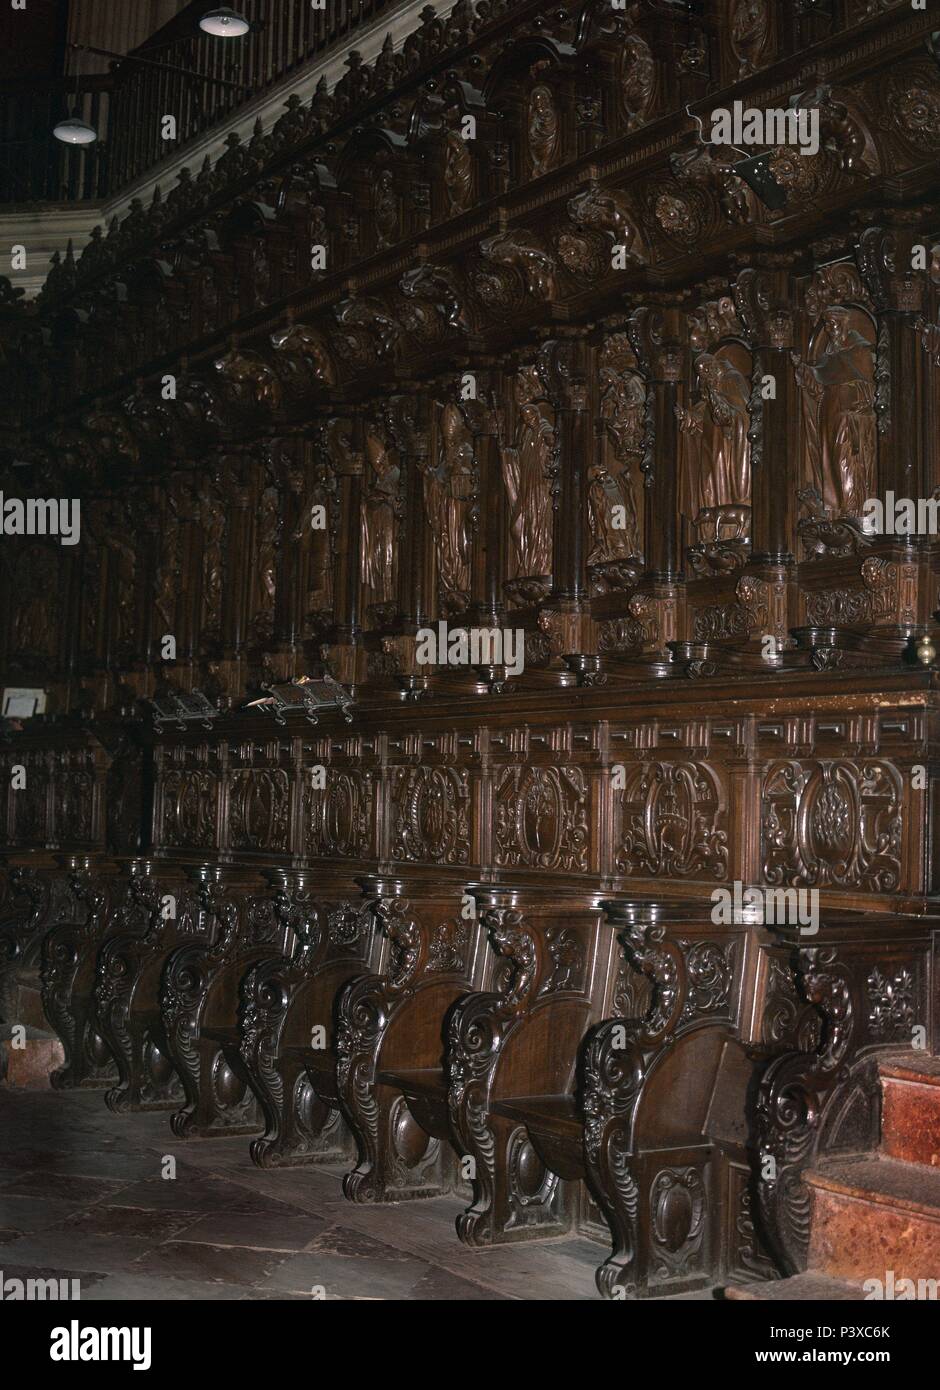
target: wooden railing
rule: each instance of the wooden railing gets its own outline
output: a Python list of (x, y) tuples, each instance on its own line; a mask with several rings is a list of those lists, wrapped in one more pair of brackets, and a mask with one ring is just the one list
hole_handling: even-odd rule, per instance
[[(77, 93), (72, 79), (39, 84), (5, 83), (0, 91), (0, 203), (95, 199), (111, 195), (237, 110), (247, 99), (257, 96), (392, 8), (394, 0), (329, 0), (324, 9), (314, 9), (309, 0), (240, 0), (237, 9), (251, 24), (251, 31), (242, 38), (220, 40), (198, 30), (198, 19), (210, 6), (207, 0), (195, 0), (128, 57), (144, 60), (117, 62), (108, 76), (81, 78)], [(56, 120), (75, 108), (99, 133), (98, 143), (74, 149), (60, 144), (51, 135)], [(176, 139), (163, 139), (162, 116), (176, 119)]]
[[(89, 200), (106, 196), (108, 189), (108, 128), (113, 79), (110, 75), (81, 77), (77, 87), (74, 79), (54, 79), (46, 82), (28, 81), (4, 83), (0, 92), (0, 204)], [(87, 146), (68, 146), (53, 138), (52, 130), (58, 120), (74, 113), (98, 132), (98, 142)]]

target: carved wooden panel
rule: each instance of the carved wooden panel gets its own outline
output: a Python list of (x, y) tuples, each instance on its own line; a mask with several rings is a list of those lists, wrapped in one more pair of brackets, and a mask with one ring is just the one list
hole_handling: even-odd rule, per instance
[(494, 791), (496, 812), (495, 831), (495, 861), (501, 867), (529, 867), (568, 872), (584, 873), (588, 870), (591, 845), (591, 797), (589, 780), (578, 766), (555, 767), (505, 767), (497, 773)]
[(617, 798), (617, 819), (615, 865), (619, 872), (660, 876), (722, 879), (727, 876), (728, 864), (726, 799), (720, 778), (704, 763), (659, 763), (628, 767), (626, 785)]
[(892, 763), (878, 759), (835, 759), (812, 762), (786, 761), (772, 765), (765, 775), (762, 792), (762, 877), (770, 884), (849, 887), (870, 892), (892, 892), (901, 887), (904, 786), (900, 772)]

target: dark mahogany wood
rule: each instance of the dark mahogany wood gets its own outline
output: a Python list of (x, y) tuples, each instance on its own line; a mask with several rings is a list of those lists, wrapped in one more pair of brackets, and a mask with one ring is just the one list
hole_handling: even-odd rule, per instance
[[(383, 1203), (458, 1191), (467, 1200), (457, 1234), (473, 1247), (580, 1232), (597, 1241), (601, 1295), (640, 1299), (798, 1270), (807, 1257), (809, 1164), (876, 1136), (878, 1056), (910, 1047), (936, 1051), (940, 542), (871, 526), (871, 501), (931, 501), (940, 484), (940, 56), (935, 17), (905, 5), (589, 4), (462, 3), (426, 7), (368, 63), (352, 51), (332, 82), (303, 69), (280, 114), (143, 200), (56, 260), (33, 305), (0, 279), (0, 490), (6, 500), (80, 500), (81, 539), (63, 546), (55, 533), (0, 536), (1, 688), (42, 689), (47, 712), (0, 725), (0, 1013), (27, 1017), (41, 960), (44, 1012), (67, 1050), (56, 1085), (103, 1086), (114, 1109), (171, 1107), (177, 1136), (249, 1135), (260, 1167), (341, 1161), (352, 1200)], [(759, 195), (738, 169), (742, 150), (710, 142), (711, 113), (739, 102), (757, 111), (798, 107), (818, 118), (820, 149), (805, 155), (785, 140), (762, 147), (777, 193)], [(752, 917), (722, 917), (715, 898), (760, 894)], [(450, 660), (448, 640), (467, 629), (476, 642)]]

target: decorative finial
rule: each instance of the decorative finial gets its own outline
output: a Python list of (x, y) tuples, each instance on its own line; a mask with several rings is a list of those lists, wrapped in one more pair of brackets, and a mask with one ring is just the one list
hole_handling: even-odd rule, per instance
[(917, 656), (919, 661), (925, 666), (931, 665), (935, 660), (937, 655), (937, 651), (934, 643), (929, 636), (925, 634), (919, 640), (917, 647)]

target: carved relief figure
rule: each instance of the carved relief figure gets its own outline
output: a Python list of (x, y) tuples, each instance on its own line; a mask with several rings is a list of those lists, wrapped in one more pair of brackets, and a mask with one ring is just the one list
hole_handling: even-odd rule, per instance
[(137, 560), (135, 548), (119, 534), (112, 534), (108, 541), (115, 572), (115, 634), (121, 650), (132, 650), (136, 628), (136, 578)]
[[(306, 552), (306, 584), (305, 615), (309, 620), (329, 615), (332, 604), (332, 573), (333, 559), (329, 525), (330, 509), (330, 500), (327, 489), (321, 482), (317, 482), (305, 498), (300, 524), (298, 538)], [(326, 527), (314, 527), (313, 523), (319, 507), (326, 508), (327, 523)]]
[(552, 516), (550, 478), (554, 460), (555, 432), (547, 405), (539, 399), (544, 393), (535, 367), (522, 369), (517, 377), (514, 394), (517, 405), (518, 424), (515, 444), (501, 448), (503, 478), (510, 504), (510, 527), (515, 563), (515, 574), (522, 576), (548, 576), (551, 572), (552, 544)]
[(426, 513), (433, 534), (441, 595), (445, 603), (468, 601), (470, 584), (470, 547), (469, 510), (473, 487), (474, 452), (472, 439), (458, 407), (451, 401), (443, 406), (440, 417), (440, 449), (438, 463), (425, 469), (424, 496)]
[(279, 499), (277, 489), (273, 486), (265, 489), (261, 498), (257, 537), (256, 563), (254, 573), (254, 601), (253, 606), (254, 624), (257, 631), (266, 632), (270, 630), (273, 620), (279, 526)]
[(743, 74), (754, 70), (767, 39), (769, 24), (769, 15), (766, 0), (737, 0), (732, 11), (730, 28), (731, 44)]
[(443, 181), (450, 215), (455, 215), (465, 210), (469, 204), (472, 181), (472, 158), (466, 141), (454, 131), (449, 131), (444, 140), (444, 166)]
[(203, 530), (203, 583), (204, 631), (210, 635), (218, 633), (221, 620), (223, 569), (223, 553), (225, 529), (225, 511), (216, 495), (207, 486), (203, 491), (201, 499), (201, 518)]
[(160, 534), (160, 549), (157, 565), (154, 605), (160, 634), (175, 632), (175, 617), (180, 575), (179, 562), (180, 523), (175, 499), (171, 494), (164, 509)]
[(645, 437), (646, 388), (642, 378), (634, 371), (623, 369), (634, 360), (622, 341), (622, 335), (616, 335), (608, 344), (601, 359), (601, 416), (605, 429), (599, 448), (599, 458), (589, 471), (589, 522), (594, 543), (588, 563), (595, 564), (618, 557), (643, 555), (636, 495), (631, 469), (641, 454)]
[(19, 595), (19, 602), (15, 605), (13, 621), (15, 649), (17, 653), (33, 653), (49, 655), (53, 652), (55, 639), (53, 606), (49, 599), (56, 594), (57, 583), (56, 562), (45, 546), (22, 554), (15, 571), (14, 591)]
[(392, 598), (394, 552), (395, 510), (399, 489), (400, 469), (390, 456), (383, 439), (374, 427), (370, 426), (366, 433), (365, 447), (367, 471), (362, 508), (361, 581), (371, 592), (372, 602), (387, 602)]
[(559, 120), (551, 89), (542, 83), (532, 88), (529, 98), (527, 125), (528, 146), (532, 165), (532, 177), (539, 177), (552, 167), (559, 137)]
[(393, 177), (390, 170), (386, 169), (381, 171), (375, 186), (373, 204), (373, 212), (377, 236), (377, 248), (381, 249), (391, 246), (398, 238), (398, 201), (394, 191)]
[(749, 508), (751, 484), (750, 447), (748, 437), (750, 384), (746, 377), (720, 349), (718, 354), (702, 353), (696, 361), (696, 374), (702, 392), (701, 399), (689, 409), (676, 407), (683, 442), (680, 455), (680, 508), (690, 521), (702, 525), (706, 513), (719, 525), (716, 509)]
[(632, 34), (626, 38), (623, 49), (620, 73), (620, 90), (628, 130), (634, 130), (643, 124), (646, 119), (653, 92), (655, 79), (655, 63), (649, 46), (639, 34)]
[(577, 225), (610, 235), (614, 243), (623, 248), (626, 262), (630, 264), (644, 264), (649, 258), (642, 233), (632, 212), (629, 201), (620, 190), (604, 188), (597, 179), (592, 179), (584, 191), (574, 196), (568, 203), (568, 215)]
[(860, 516), (865, 500), (874, 494), (876, 453), (875, 364), (872, 345), (853, 325), (853, 314), (841, 305), (827, 309), (822, 316), (822, 334), (816, 336), (817, 360), (813, 363), (795, 358), (797, 381), (803, 391), (803, 417), (814, 482), (832, 517)]

